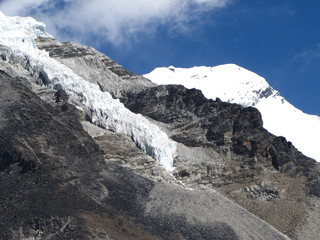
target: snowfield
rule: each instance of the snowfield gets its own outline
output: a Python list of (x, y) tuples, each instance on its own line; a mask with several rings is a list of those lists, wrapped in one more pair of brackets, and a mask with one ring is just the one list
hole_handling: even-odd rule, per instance
[(320, 117), (306, 114), (296, 108), (287, 101), (275, 90), (270, 86), (264, 78), (252, 72), (234, 64), (227, 64), (214, 67), (210, 67), (176, 68), (172, 66), (168, 67), (157, 68), (148, 74), (143, 76), (158, 84), (181, 84), (188, 88), (195, 88), (201, 90), (205, 97), (213, 99), (219, 98), (223, 101), (227, 102), (240, 104), (245, 107), (250, 106), (256, 107), (261, 112), (265, 128), (274, 135), (283, 136), (305, 155), (314, 159), (320, 162)]

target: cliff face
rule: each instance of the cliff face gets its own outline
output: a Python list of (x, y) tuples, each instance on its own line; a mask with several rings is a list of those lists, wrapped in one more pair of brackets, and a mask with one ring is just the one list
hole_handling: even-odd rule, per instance
[(157, 86), (149, 80), (140, 75), (135, 74), (129, 71), (105, 55), (90, 47), (83, 46), (72, 42), (62, 43), (56, 40), (49, 38), (38, 38), (36, 41), (37, 47), (42, 50), (49, 52), (50, 57), (55, 59), (62, 63), (75, 72), (84, 79), (99, 86), (102, 91), (110, 92), (114, 97), (119, 98), (126, 92), (138, 92), (148, 87)]
[(190, 90), (178, 85), (166, 85), (144, 90), (138, 94), (129, 94), (122, 100), (127, 107), (134, 112), (142, 114), (160, 122), (171, 138), (179, 143), (179, 154), (174, 164), (176, 168), (175, 176), (189, 187), (196, 188), (214, 188), (293, 238), (299, 238), (305, 223), (310, 216), (310, 212), (314, 211), (314, 207), (310, 205), (310, 201), (318, 201), (319, 193), (318, 187), (319, 177), (319, 168), (317, 163), (312, 159), (306, 157), (296, 150), (294, 146), (283, 137), (276, 137), (265, 130), (262, 125), (261, 115), (257, 109), (251, 107), (245, 108), (235, 104), (224, 103), (218, 99), (214, 101), (206, 99), (199, 90), (192, 89)]

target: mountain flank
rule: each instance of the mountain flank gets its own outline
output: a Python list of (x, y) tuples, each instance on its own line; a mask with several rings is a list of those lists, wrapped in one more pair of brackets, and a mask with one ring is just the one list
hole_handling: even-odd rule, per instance
[(132, 73), (92, 48), (75, 43), (61, 43), (45, 32), (45, 25), (30, 18), (7, 17), (0, 14), (0, 172), (1, 190), (0, 239), (45, 240), (72, 239), (145, 240), (162, 239), (197, 240), (214, 239), (218, 240), (259, 239), (317, 239), (320, 235), (319, 225), (320, 221), (320, 175), (318, 163), (297, 150), (294, 145), (283, 137), (273, 135), (263, 128), (260, 112), (255, 108), (205, 98), (199, 90), (186, 88), (180, 85), (158, 86), (142, 76)]
[[(129, 168), (123, 167), (115, 160), (107, 157), (108, 152), (103, 151), (83, 128), (80, 122), (81, 116), (73, 106), (67, 103), (53, 106), (43, 101), (29, 89), (31, 84), (24, 78), (13, 78), (0, 71), (1, 97), (1, 152), (1, 203), (2, 209), (0, 230), (2, 239), (174, 239), (265, 239), (269, 237), (276, 239), (286, 239), (281, 234), (253, 215), (213, 191), (203, 192), (199, 190), (191, 191), (174, 184), (156, 182), (140, 176)], [(230, 214), (240, 215), (247, 221), (240, 221), (236, 218), (230, 218)], [(207, 209), (216, 209), (208, 214)], [(118, 148), (115, 140), (113, 148)], [(200, 191), (203, 197), (198, 198)], [(201, 211), (205, 215), (198, 215)], [(113, 145), (109, 138), (109, 144)]]
[(207, 100), (199, 90), (191, 89), (176, 85), (164, 85), (148, 89), (138, 94), (128, 94), (127, 98), (123, 99), (124, 105), (134, 112), (142, 114), (162, 123), (165, 127), (170, 137), (180, 143), (181, 152), (175, 161), (176, 177), (189, 187), (196, 188), (214, 188), (257, 215), (290, 236), (296, 238), (309, 215), (310, 206), (308, 201), (319, 197), (319, 168), (317, 162), (312, 159), (306, 157), (296, 150), (294, 146), (283, 137), (277, 137), (271, 134), (263, 128), (261, 115), (257, 109), (251, 107), (245, 108), (239, 105), (226, 103), (218, 100)]

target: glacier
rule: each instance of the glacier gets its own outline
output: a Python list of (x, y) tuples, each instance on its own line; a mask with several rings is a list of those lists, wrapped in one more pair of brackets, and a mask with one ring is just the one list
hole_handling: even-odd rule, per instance
[(5, 16), (0, 10), (0, 55), (2, 59), (12, 64), (18, 64), (27, 70), (36, 80), (40, 73), (46, 75), (46, 82), (40, 83), (46, 87), (58, 90), (65, 90), (69, 96), (69, 102), (82, 110), (91, 117), (91, 121), (96, 125), (115, 132), (124, 134), (130, 137), (136, 144), (141, 149), (156, 160), (161, 165), (169, 171), (173, 170), (173, 161), (176, 155), (176, 143), (168, 138), (167, 134), (160, 130), (159, 127), (151, 123), (140, 114), (135, 114), (128, 110), (118, 99), (113, 99), (110, 93), (100, 91), (99, 86), (84, 80), (67, 67), (50, 57), (48, 52), (38, 49), (35, 43), (35, 39), (39, 37), (50, 38), (54, 38), (45, 31), (45, 24), (37, 21), (30, 17), (13, 17)]
[(271, 87), (264, 78), (253, 72), (234, 64), (219, 65), (221, 66), (209, 67), (203, 66), (188, 68), (178, 68), (173, 66), (167, 67), (159, 67), (144, 76), (157, 84), (180, 84), (188, 88), (195, 88), (201, 90), (205, 97), (213, 99), (219, 98), (223, 101), (227, 102), (240, 104), (245, 107), (252, 106), (257, 108), (261, 113), (265, 128), (274, 135), (283, 136), (289, 141), (293, 143), (295, 147), (305, 155), (314, 159), (320, 163), (320, 116), (306, 114), (292, 105), (279, 94), (280, 93)]

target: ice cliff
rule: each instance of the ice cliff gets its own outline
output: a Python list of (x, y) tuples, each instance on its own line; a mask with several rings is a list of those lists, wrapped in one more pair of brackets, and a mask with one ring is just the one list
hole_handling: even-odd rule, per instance
[(54, 38), (45, 31), (45, 24), (38, 22), (32, 18), (13, 17), (9, 17), (0, 12), (0, 55), (2, 59), (11, 63), (20, 65), (27, 70), (28, 70), (35, 80), (42, 79), (39, 83), (47, 87), (57, 90), (65, 90), (69, 96), (69, 102), (81, 109), (90, 117), (92, 122), (97, 125), (104, 128), (115, 132), (124, 134), (132, 138), (138, 147), (157, 160), (163, 166), (168, 170), (172, 170), (173, 160), (176, 153), (176, 144), (163, 132), (156, 125), (152, 124), (145, 118), (139, 114), (135, 114), (128, 110), (117, 99), (113, 99), (109, 93), (100, 91), (99, 86), (95, 84), (87, 82), (76, 74), (66, 66), (51, 58), (47, 52), (40, 50), (36, 47), (35, 41), (36, 37)]

